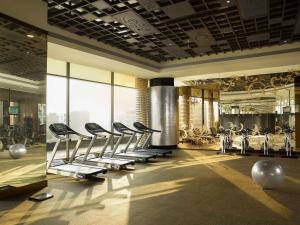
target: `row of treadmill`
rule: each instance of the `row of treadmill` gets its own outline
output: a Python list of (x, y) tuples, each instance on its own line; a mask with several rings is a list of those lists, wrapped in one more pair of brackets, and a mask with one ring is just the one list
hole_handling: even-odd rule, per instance
[[(112, 132), (105, 129), (96, 123), (86, 123), (85, 128), (90, 135), (84, 135), (75, 131), (65, 124), (61, 123), (54, 123), (49, 126), (50, 131), (56, 139), (56, 142), (50, 158), (47, 163), (47, 172), (50, 173), (73, 177), (77, 179), (88, 179), (96, 177), (100, 174), (105, 174), (109, 169), (118, 170), (128, 169), (138, 162), (145, 163), (157, 157), (165, 157), (173, 153), (168, 149), (155, 149), (149, 148), (153, 133), (161, 131), (152, 129), (139, 122), (135, 122), (133, 125), (135, 129), (130, 128), (119, 122), (114, 122), (113, 127), (116, 132)], [(55, 157), (61, 142), (66, 142), (66, 158), (57, 158)], [(105, 140), (105, 144), (100, 151), (93, 152), (92, 150), (95, 144), (98, 139)], [(68, 149), (70, 138), (76, 136), (77, 143), (71, 154)], [(81, 143), (85, 140), (89, 141), (89, 144), (84, 154), (78, 154)], [(129, 137), (128, 141), (123, 149), (120, 149), (120, 145), (125, 137)], [(108, 150), (108, 146), (112, 143), (114, 143), (112, 148)], [(133, 145), (133, 141), (137, 138), (136, 142)], [(115, 138), (118, 138), (115, 144), (114, 142)], [(143, 136), (145, 140), (142, 145)]]

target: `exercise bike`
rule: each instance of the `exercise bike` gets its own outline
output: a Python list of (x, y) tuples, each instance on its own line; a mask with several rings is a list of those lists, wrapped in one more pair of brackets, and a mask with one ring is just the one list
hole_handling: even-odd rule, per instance
[(250, 147), (249, 142), (249, 135), (248, 135), (251, 130), (246, 128), (247, 129), (242, 129), (240, 132), (242, 136), (241, 143), (241, 147), (239, 155), (250, 155), (249, 152), (249, 150), (254, 150)]
[(232, 138), (232, 134), (230, 129), (220, 129), (220, 151), (216, 154), (227, 154), (234, 149), (232, 146), (233, 141)]
[(269, 134), (271, 133), (270, 129), (266, 128), (264, 129), (263, 129), (259, 132), (262, 133), (264, 136), (264, 141), (261, 148), (262, 154), (261, 154), (258, 156), (265, 157), (274, 157), (274, 155), (269, 152), (273, 151), (271, 152), (275, 151), (271, 148), (270, 147), (270, 142), (269, 144), (270, 139), (269, 138)]
[(291, 138), (292, 134), (294, 131), (292, 129), (288, 128), (284, 130), (285, 135), (284, 138), (284, 144), (280, 150), (279, 150), (281, 154), (281, 157), (286, 158), (298, 158), (291, 145)]

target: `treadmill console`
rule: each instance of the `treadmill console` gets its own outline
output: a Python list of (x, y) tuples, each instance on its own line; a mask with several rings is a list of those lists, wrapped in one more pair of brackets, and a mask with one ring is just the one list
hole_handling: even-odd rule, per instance
[(92, 133), (96, 133), (105, 132), (106, 130), (96, 123), (87, 123), (86, 122), (85, 127), (88, 131)]
[(72, 134), (76, 134), (76, 132), (71, 129), (66, 125), (62, 123), (54, 123), (50, 125), (49, 128), (52, 132), (58, 135), (65, 135)]
[(141, 131), (144, 131), (149, 129), (143, 124), (139, 122), (134, 122), (134, 124), (133, 124), (135, 128)]
[(121, 123), (119, 122), (115, 122), (114, 121), (113, 126), (117, 131), (121, 132), (129, 129)]

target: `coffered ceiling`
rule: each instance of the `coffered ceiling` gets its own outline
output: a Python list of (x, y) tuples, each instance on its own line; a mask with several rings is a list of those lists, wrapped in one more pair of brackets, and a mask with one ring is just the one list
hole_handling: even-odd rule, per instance
[(288, 42), (300, 41), (300, 33), (299, 0), (169, 0), (51, 0), (47, 0), (48, 6), (48, 22), (52, 25), (82, 36), (90, 38), (157, 62), (163, 62), (178, 59), (209, 55), (282, 44)]

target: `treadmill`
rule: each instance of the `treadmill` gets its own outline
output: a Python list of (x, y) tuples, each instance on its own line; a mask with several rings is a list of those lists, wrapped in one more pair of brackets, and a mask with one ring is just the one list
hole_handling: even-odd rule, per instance
[[(47, 162), (47, 173), (57, 174), (65, 176), (70, 176), (79, 179), (89, 179), (95, 177), (99, 174), (105, 174), (108, 170), (105, 168), (79, 164), (73, 162), (77, 152), (81, 143), (83, 139), (89, 140), (92, 138), (78, 133), (66, 125), (62, 123), (54, 123), (49, 126), (49, 129), (52, 134), (57, 140), (55, 145), (52, 151), (51, 159)], [(69, 150), (67, 150), (66, 159), (55, 159), (56, 154), (60, 143), (65, 141), (67, 146), (70, 140), (68, 135), (76, 135), (78, 138), (75, 148), (72, 153), (71, 159), (69, 156)]]
[[(118, 136), (120, 140), (121, 134), (111, 133), (113, 132), (108, 131), (96, 123), (86, 123), (85, 128), (89, 133), (93, 135), (92, 139), (85, 154), (85, 155), (77, 157), (75, 160), (76, 162), (91, 165), (98, 166), (102, 166), (109, 167), (113, 169), (121, 170), (122, 169), (126, 169), (128, 165), (134, 165), (135, 161), (130, 159), (114, 158), (114, 155), (117, 149), (118, 145), (116, 145), (111, 152), (111, 156), (106, 156), (109, 154), (103, 155), (108, 152), (106, 150), (108, 146), (111, 142), (113, 140), (114, 136)], [(106, 140), (106, 141), (102, 150), (100, 153), (90, 153), (91, 150), (97, 138), (105, 138), (107, 137), (106, 136), (102, 134), (108, 134), (109, 136)]]
[[(154, 132), (160, 132), (162, 131), (152, 129), (139, 122), (135, 122), (133, 125), (138, 131), (142, 132), (137, 142), (133, 151), (138, 152), (148, 152), (152, 154), (156, 154), (159, 156), (166, 156), (170, 154), (172, 154), (172, 150), (168, 149), (155, 149), (149, 148), (150, 144), (151, 138)], [(142, 137), (146, 136), (145, 135), (147, 136), (145, 142), (140, 146), (142, 147), (138, 147), (138, 145), (141, 141)]]
[[(113, 156), (112, 157), (127, 159), (132, 159), (136, 161), (137, 162), (147, 162), (151, 159), (156, 158), (157, 155), (156, 154), (146, 153), (142, 153), (130, 151), (128, 151), (129, 147), (136, 135), (136, 133), (141, 133), (141, 132), (133, 130), (127, 127), (123, 124), (119, 122), (114, 122), (113, 125), (114, 129), (118, 131), (121, 135), (115, 147), (115, 149), (116, 151), (118, 147), (125, 136), (126, 135), (130, 136), (125, 148), (119, 152), (114, 152)], [(107, 156), (107, 154), (111, 155), (111, 153), (104, 153), (104, 156)]]

